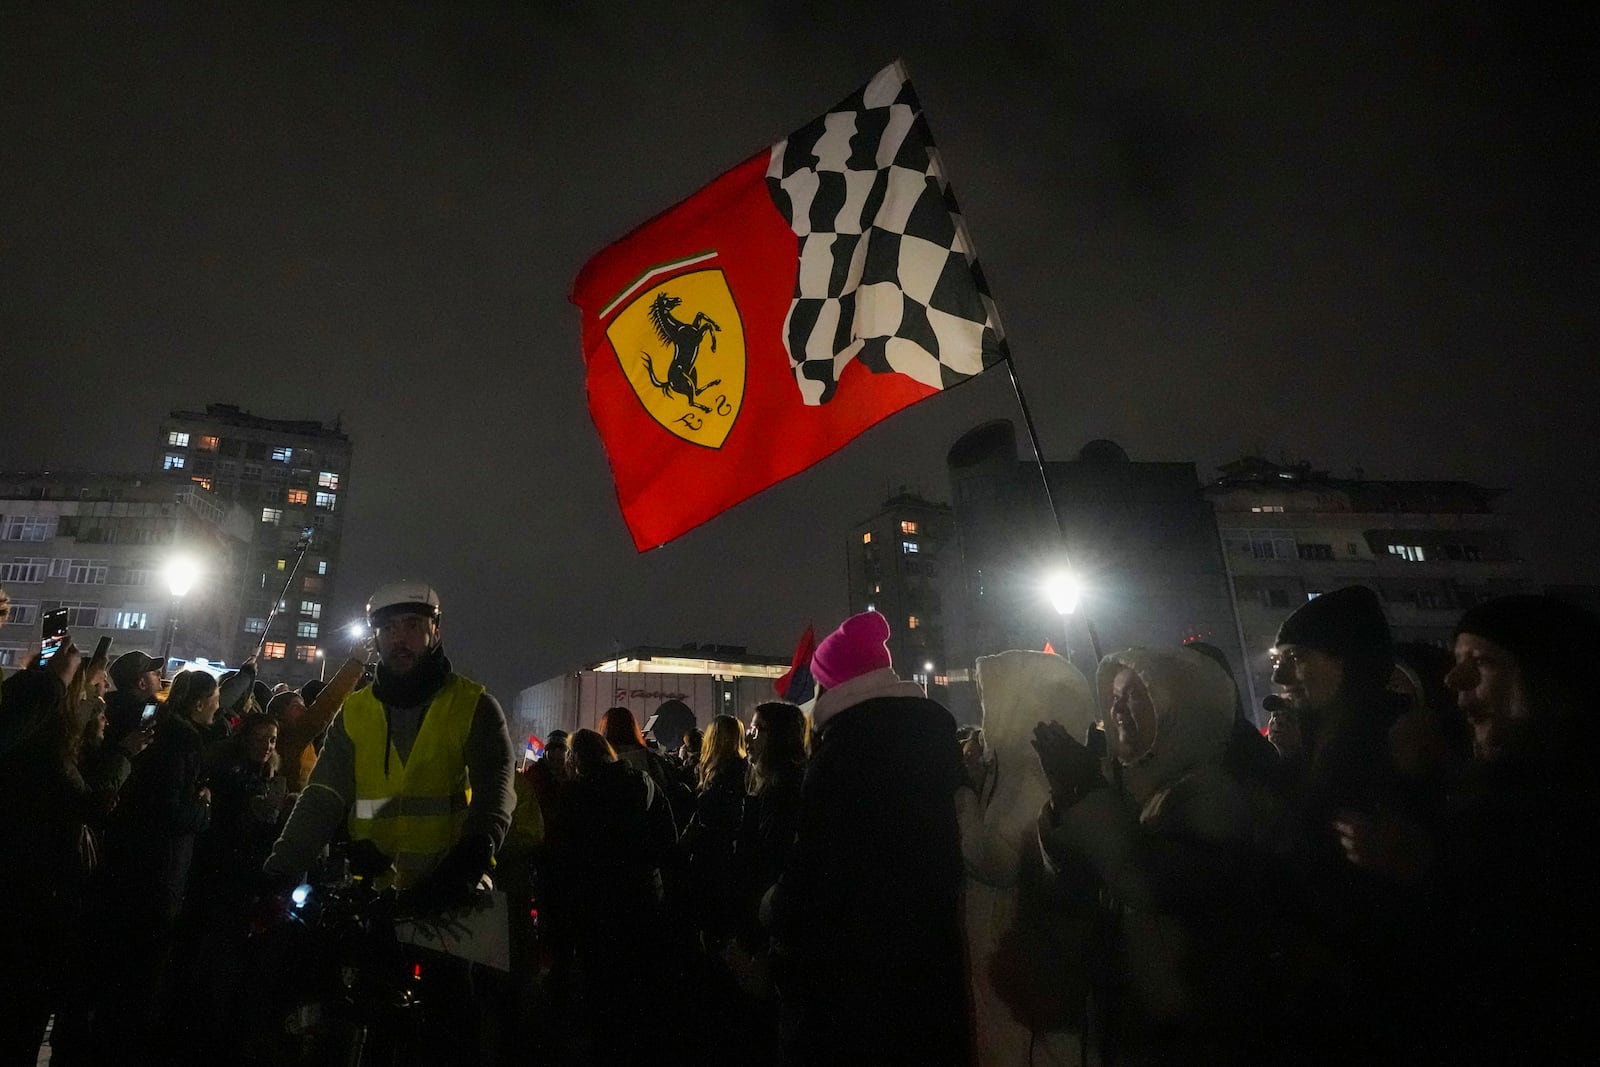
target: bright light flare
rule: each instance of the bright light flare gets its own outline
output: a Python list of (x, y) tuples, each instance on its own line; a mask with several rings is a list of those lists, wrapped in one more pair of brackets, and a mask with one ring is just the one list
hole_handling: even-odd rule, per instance
[(1045, 591), (1057, 613), (1064, 616), (1075, 613), (1083, 592), (1082, 581), (1072, 572), (1063, 570), (1051, 574), (1046, 580)]
[(190, 590), (200, 575), (200, 568), (192, 558), (184, 556), (171, 558), (165, 568), (164, 575), (170, 591), (174, 597), (182, 597)]

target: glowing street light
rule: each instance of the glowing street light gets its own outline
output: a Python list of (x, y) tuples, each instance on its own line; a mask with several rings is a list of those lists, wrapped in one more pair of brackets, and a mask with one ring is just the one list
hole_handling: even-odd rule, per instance
[(1057, 613), (1063, 616), (1075, 613), (1083, 590), (1082, 583), (1073, 572), (1062, 570), (1052, 573), (1046, 580), (1045, 591)]
[(169, 614), (169, 626), (162, 657), (162, 673), (166, 671), (175, 637), (182, 600), (193, 586), (200, 574), (200, 568), (192, 558), (185, 556), (174, 556), (164, 567), (164, 576), (173, 599)]

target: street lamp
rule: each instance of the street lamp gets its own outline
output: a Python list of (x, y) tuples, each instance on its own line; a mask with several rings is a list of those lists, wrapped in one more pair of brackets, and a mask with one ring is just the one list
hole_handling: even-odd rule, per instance
[(1063, 617), (1075, 613), (1082, 593), (1082, 584), (1076, 575), (1069, 570), (1060, 570), (1050, 574), (1046, 580), (1045, 591), (1056, 612)]
[(326, 660), (325, 651), (319, 648), (316, 652), (315, 656), (318, 662), (319, 672), (319, 681), (325, 681), (325, 670)]
[(175, 636), (182, 599), (190, 590), (199, 576), (199, 567), (192, 558), (179, 556), (170, 560), (164, 570), (164, 575), (173, 599), (169, 615), (169, 626), (162, 657), (162, 671), (165, 675)]

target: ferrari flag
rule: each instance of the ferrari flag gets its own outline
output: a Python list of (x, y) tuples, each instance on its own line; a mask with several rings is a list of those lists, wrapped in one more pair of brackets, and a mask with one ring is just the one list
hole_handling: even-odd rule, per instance
[(998, 318), (921, 109), (903, 68), (897, 61), (822, 117), (727, 173), (598, 254), (580, 271), (571, 298), (581, 311), (589, 410), (606, 448), (623, 514), (638, 551), (659, 546), (756, 493), (814, 464), (894, 412), (969, 378), (1006, 355)]

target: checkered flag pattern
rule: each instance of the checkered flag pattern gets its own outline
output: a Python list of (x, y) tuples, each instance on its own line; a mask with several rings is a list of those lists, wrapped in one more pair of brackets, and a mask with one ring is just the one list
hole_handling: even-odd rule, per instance
[(766, 179), (771, 195), (798, 238), (799, 268), (794, 297), (785, 324), (785, 341), (798, 387), (807, 406), (831, 400), (845, 366), (855, 359), (877, 373), (901, 373), (938, 390), (957, 384), (1005, 357), (1006, 350), (996, 311), (915, 93), (901, 65), (897, 62), (825, 115), (773, 147)]

